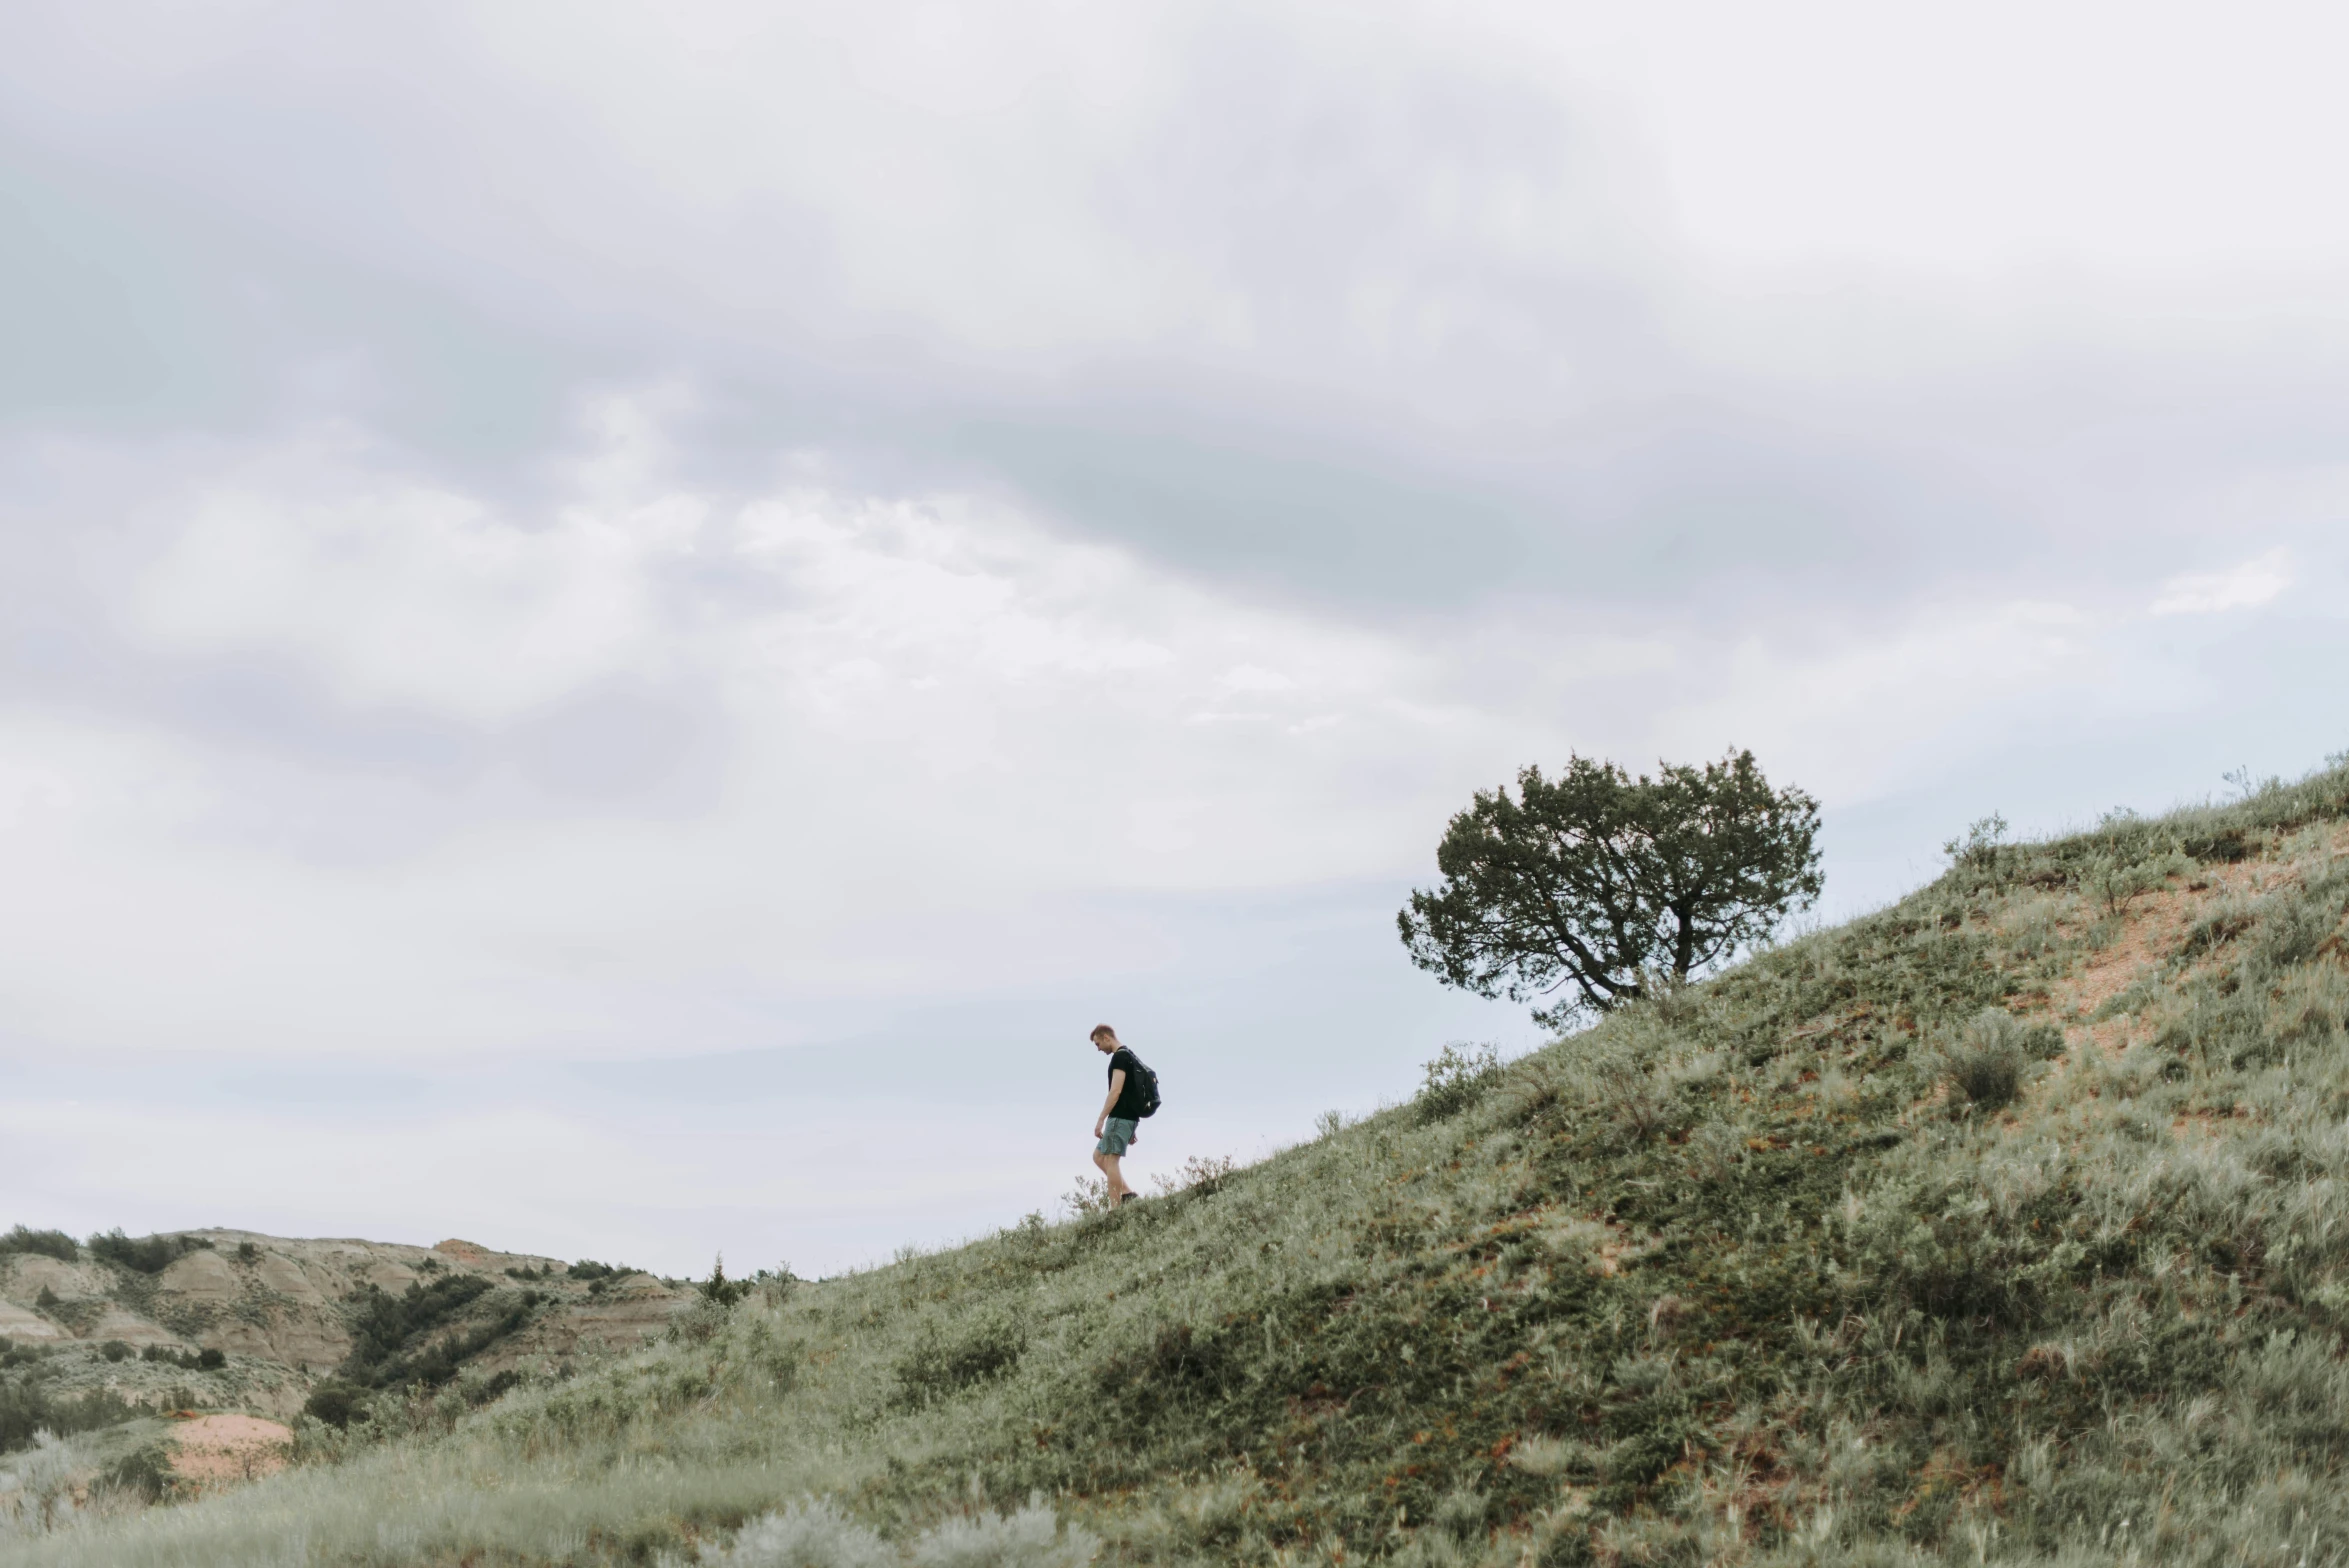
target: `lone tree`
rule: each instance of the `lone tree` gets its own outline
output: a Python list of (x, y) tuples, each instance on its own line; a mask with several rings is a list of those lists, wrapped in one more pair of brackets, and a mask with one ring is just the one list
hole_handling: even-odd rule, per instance
[(1817, 802), (1799, 787), (1773, 791), (1749, 751), (1737, 751), (1702, 767), (1660, 765), (1659, 776), (1631, 778), (1616, 764), (1574, 756), (1554, 782), (1533, 765), (1520, 772), (1516, 800), (1506, 787), (1483, 793), (1451, 821), (1436, 855), (1444, 883), (1433, 891), (1414, 891), (1397, 924), (1414, 963), (1453, 987), (1526, 1002), (1572, 987), (1554, 1005), (1534, 1010), (1536, 1022), (1560, 1029), (1584, 1011), (1604, 1012), (1643, 994), (1651, 975), (1663, 970), (1679, 982), (1772, 931), (1791, 911), (1808, 906), (1820, 893)]

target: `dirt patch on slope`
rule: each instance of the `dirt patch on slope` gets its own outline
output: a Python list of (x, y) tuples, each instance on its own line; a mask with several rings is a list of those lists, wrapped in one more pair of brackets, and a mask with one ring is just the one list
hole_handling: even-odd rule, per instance
[(2049, 987), (2048, 1009), (2071, 1043), (2090, 1042), (2109, 1057), (2128, 1047), (2135, 1018), (2124, 1016), (2092, 1022), (2094, 1013), (2176, 955), (2193, 923), (2213, 901), (2232, 895), (2259, 897), (2307, 876), (2312, 868), (2349, 851), (2349, 826), (2325, 834), (2317, 853), (2285, 861), (2263, 858), (2232, 864), (2206, 864), (2187, 881), (2136, 895), (2120, 909), (2118, 935), (2105, 946), (2091, 951), (2078, 971)]
[(2049, 987), (2049, 1011), (2071, 1044), (2087, 1040), (2109, 1056), (2127, 1048), (2133, 1018), (2126, 1016), (2092, 1022), (2095, 1012), (2175, 955), (2196, 918), (2209, 903), (2231, 894), (2264, 892), (2298, 869), (2257, 861), (2205, 867), (2190, 880), (2133, 896), (2119, 910), (2117, 934), (2104, 946), (2090, 951), (2080, 969)]
[(173, 1473), (184, 1481), (206, 1489), (252, 1479), (284, 1469), (293, 1433), (282, 1424), (250, 1415), (218, 1414), (186, 1419), (171, 1435)]

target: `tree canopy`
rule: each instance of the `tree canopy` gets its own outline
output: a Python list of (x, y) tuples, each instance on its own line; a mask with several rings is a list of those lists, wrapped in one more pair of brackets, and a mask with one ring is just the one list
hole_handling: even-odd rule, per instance
[(1507, 787), (1476, 794), (1470, 807), (1453, 818), (1436, 853), (1442, 886), (1413, 892), (1397, 923), (1414, 963), (1453, 987), (1523, 1002), (1565, 993), (1533, 1016), (1547, 1027), (1563, 1027), (1580, 1013), (1609, 1010), (1644, 993), (1658, 973), (1682, 982), (1774, 930), (1788, 914), (1813, 902), (1820, 891), (1817, 802), (1797, 787), (1773, 791), (1749, 750), (1700, 766), (1660, 764), (1657, 777), (1632, 777), (1612, 762), (1574, 756), (1554, 781), (1533, 765), (1520, 771), (1514, 800)]

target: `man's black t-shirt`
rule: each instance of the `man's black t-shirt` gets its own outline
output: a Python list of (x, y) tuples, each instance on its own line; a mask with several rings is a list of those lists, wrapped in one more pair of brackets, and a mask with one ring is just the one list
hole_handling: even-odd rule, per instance
[(1108, 1072), (1113, 1078), (1116, 1072), (1123, 1070), (1126, 1075), (1115, 1106), (1110, 1113), (1112, 1117), (1132, 1120), (1138, 1119), (1144, 1099), (1139, 1070), (1140, 1064), (1130, 1049), (1121, 1046), (1109, 1057)]

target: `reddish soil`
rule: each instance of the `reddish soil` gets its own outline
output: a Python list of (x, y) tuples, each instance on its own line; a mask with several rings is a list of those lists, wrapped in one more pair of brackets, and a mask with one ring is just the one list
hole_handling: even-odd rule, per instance
[(293, 1433), (278, 1422), (248, 1415), (218, 1414), (183, 1419), (172, 1435), (172, 1470), (182, 1479), (206, 1488), (257, 1478), (284, 1468)]

